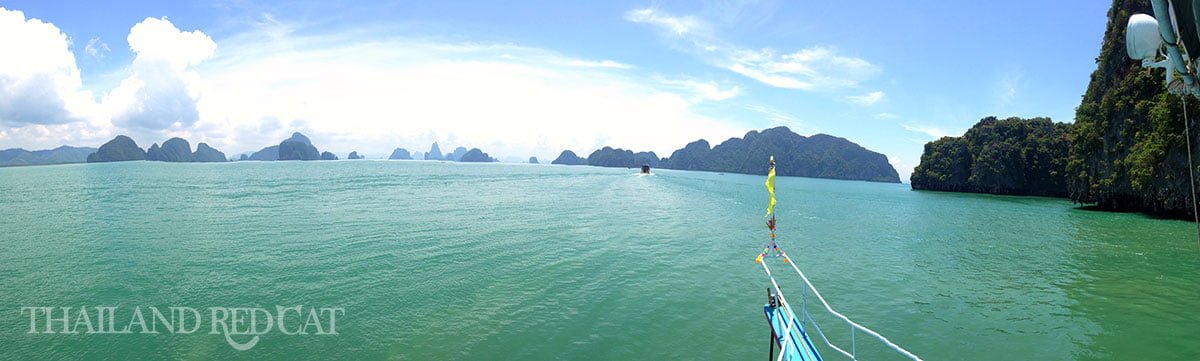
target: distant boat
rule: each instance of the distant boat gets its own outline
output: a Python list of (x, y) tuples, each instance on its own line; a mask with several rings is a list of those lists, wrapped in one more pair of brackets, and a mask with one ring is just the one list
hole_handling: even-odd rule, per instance
[(641, 174), (650, 174), (650, 166), (647, 164), (645, 164), (641, 166)]

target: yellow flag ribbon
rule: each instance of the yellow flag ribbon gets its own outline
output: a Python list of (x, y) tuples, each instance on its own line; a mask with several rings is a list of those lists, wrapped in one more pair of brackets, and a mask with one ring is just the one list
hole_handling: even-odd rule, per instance
[(774, 164), (775, 164), (773, 156), (770, 156), (770, 166), (769, 171), (765, 185), (769, 193), (770, 197), (769, 205), (767, 208), (766, 217), (770, 217), (774, 213), (774, 209), (776, 205), (775, 186), (776, 173)]

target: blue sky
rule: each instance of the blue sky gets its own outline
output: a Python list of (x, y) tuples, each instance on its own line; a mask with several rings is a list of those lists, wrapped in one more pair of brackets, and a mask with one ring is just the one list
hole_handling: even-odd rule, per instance
[(0, 44), (17, 56), (0, 62), (0, 85), (9, 101), (0, 100), (0, 147), (48, 148), (63, 144), (96, 146), (117, 134), (128, 134), (145, 147), (174, 135), (210, 144), (230, 154), (258, 150), (299, 129), (319, 147), (343, 154), (353, 150), (380, 158), (397, 146), (424, 152), (434, 140), (446, 146), (479, 147), (501, 159), (552, 158), (564, 148), (586, 153), (602, 145), (656, 151), (662, 156), (701, 136), (714, 144), (750, 130), (784, 125), (802, 134), (824, 133), (840, 136), (886, 155), (905, 179), (917, 163), (924, 143), (943, 135), (958, 135), (984, 116), (1048, 116), (1058, 121), (1071, 121), (1099, 51), (1108, 2), (815, 1), (590, 1), (337, 3), (332, 1), (250, 2), (239, 1), (70, 3), (38, 1), (0, 1)]

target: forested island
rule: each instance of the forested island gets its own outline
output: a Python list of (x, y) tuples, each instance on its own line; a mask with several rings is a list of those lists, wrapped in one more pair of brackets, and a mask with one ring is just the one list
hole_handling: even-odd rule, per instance
[(587, 158), (587, 165), (605, 167), (616, 167), (633, 168), (648, 165), (654, 168), (660, 167), (660, 160), (654, 152), (634, 152), (630, 150), (608, 147), (606, 146), (591, 153)]
[[(295, 131), (291, 136), (278, 144), (265, 147), (252, 153), (243, 153), (232, 159), (227, 159), (224, 153), (201, 141), (193, 152), (188, 141), (177, 137), (168, 139), (161, 144), (155, 143), (143, 150), (133, 139), (124, 135), (117, 136), (97, 148), (63, 146), (50, 150), (29, 151), (18, 148), (0, 150), (0, 166), (35, 165), (42, 164), (119, 162), (141, 160), (171, 162), (273, 161), (282, 160), (340, 160), (333, 152), (319, 150), (308, 137)], [(497, 162), (497, 159), (477, 148), (458, 147), (452, 152), (441, 156), (437, 143), (433, 143), (430, 153), (417, 154), (423, 159), (463, 162)], [(405, 148), (396, 148), (388, 158), (392, 160), (410, 160), (414, 158)], [(358, 160), (366, 158), (356, 151), (351, 151), (345, 159)]]
[[(1105, 210), (1145, 212), (1173, 217), (1191, 218), (1188, 156), (1181, 98), (1165, 91), (1163, 69), (1145, 69), (1126, 55), (1125, 30), (1129, 17), (1136, 13), (1153, 13), (1149, 0), (1113, 0), (1097, 64), (1072, 125), (1060, 124), (1048, 125), (1048, 120), (984, 120), (959, 138), (944, 138), (927, 144), (921, 162), (912, 175), (912, 188), (921, 189), (1069, 197), (1074, 202)], [(1188, 104), (1188, 114), (1200, 114), (1199, 100)], [(1189, 137), (1196, 140), (1200, 130), (1194, 126)]]
[(774, 156), (777, 161), (777, 171), (779, 175), (895, 183), (901, 183), (898, 174), (883, 154), (871, 151), (843, 138), (822, 134), (817, 134), (807, 137), (793, 132), (786, 127), (777, 127), (758, 131), (751, 131), (741, 138), (731, 138), (709, 149), (707, 141), (699, 140), (673, 152), (660, 167), (672, 169), (693, 170), (754, 174), (766, 174), (768, 170), (767, 158)]
[(920, 163), (914, 170), (910, 178), (913, 189), (1020, 195), (1056, 196), (1063, 197), (1067, 196), (1066, 165), (1069, 147), (1068, 136), (1072, 126), (1066, 123), (1054, 123), (1048, 118), (1023, 119), (1019, 118), (998, 119), (994, 117), (988, 117), (981, 120), (961, 137), (945, 137), (926, 144)]
[(409, 155), (408, 151), (403, 148), (397, 148), (389, 158), (394, 160), (417, 159), (442, 161), (463, 162), (471, 163), (478, 162), (497, 162), (497, 160), (481, 150), (477, 148), (468, 149), (462, 146), (456, 147), (453, 151), (443, 155), (437, 142), (433, 142), (429, 151), (420, 157), (413, 157)]
[(151, 146), (146, 152), (146, 160), (155, 161), (178, 162), (223, 162), (227, 161), (225, 154), (217, 150), (202, 142), (198, 144), (195, 152), (192, 152), (190, 144), (187, 140), (176, 137), (166, 140), (161, 147), (156, 143)]
[(87, 156), (86, 162), (90, 163), (141, 160), (172, 162), (223, 162), (227, 161), (224, 153), (209, 146), (205, 143), (199, 143), (194, 153), (188, 141), (177, 137), (166, 140), (161, 147), (156, 142), (147, 150), (143, 150), (129, 137), (122, 135), (118, 135)]
[(65, 145), (52, 149), (31, 151), (20, 148), (15, 148), (0, 150), (0, 166), (15, 166), (34, 165), (76, 163), (86, 162), (88, 155), (96, 152), (98, 148), (84, 147), (74, 147)]
[(477, 148), (473, 148), (463, 153), (464, 154), (457, 159), (457, 161), (464, 162), (496, 162), (496, 159), (493, 158), (486, 153)]
[(87, 159), (87, 163), (110, 162), (141, 160), (145, 160), (146, 156), (146, 152), (137, 145), (135, 141), (128, 137), (123, 135), (118, 135), (111, 140), (100, 146), (95, 153), (88, 155)]
[(388, 159), (391, 160), (411, 160), (414, 158), (410, 155), (409, 151), (404, 148), (396, 148), (393, 152)]
[(578, 155), (572, 151), (568, 150), (564, 150), (556, 159), (551, 162), (551, 164), (560, 165), (587, 165), (587, 160), (582, 158), (578, 157)]
[(706, 140), (701, 139), (673, 152), (669, 158), (660, 158), (653, 152), (636, 152), (619, 148), (605, 147), (595, 151), (586, 158), (580, 158), (572, 151), (564, 151), (552, 164), (634, 168), (646, 165), (656, 168), (754, 174), (765, 175), (768, 170), (767, 158), (774, 156), (779, 164), (778, 175), (896, 183), (901, 183), (898, 174), (883, 154), (871, 151), (845, 139), (823, 134), (818, 134), (808, 137), (795, 133), (786, 127), (776, 127), (758, 131), (751, 131), (741, 138), (731, 138), (712, 148)]
[[(1115, 0), (1111, 9), (1102, 47), (1091, 80), (1076, 114), (1074, 137), (1068, 164), (1070, 197), (1073, 201), (1108, 210), (1141, 211), (1181, 217), (1191, 215), (1188, 161), (1183, 119), (1182, 98), (1166, 93), (1163, 69), (1146, 70), (1126, 55), (1125, 30), (1129, 16), (1135, 13), (1153, 13), (1148, 0)], [(1188, 110), (1194, 119), (1200, 110), (1193, 98)], [(1198, 128), (1193, 124), (1191, 138), (1197, 140)]]

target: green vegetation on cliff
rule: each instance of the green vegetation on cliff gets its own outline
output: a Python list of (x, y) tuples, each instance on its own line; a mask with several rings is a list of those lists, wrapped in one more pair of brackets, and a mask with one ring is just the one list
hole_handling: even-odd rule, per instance
[(919, 165), (914, 170), (910, 179), (913, 189), (1021, 195), (1064, 196), (1068, 194), (1065, 171), (1069, 146), (1068, 137), (1072, 125), (1064, 123), (1053, 123), (1047, 118), (1022, 119), (1018, 118), (998, 119), (994, 117), (988, 117), (981, 120), (961, 137), (946, 137), (927, 143)]
[(591, 153), (586, 160), (587, 164), (593, 166), (627, 168), (636, 168), (645, 165), (655, 168), (659, 167), (660, 160), (654, 152), (635, 152), (628, 150), (606, 146)]
[[(1076, 203), (1094, 205), (1100, 209), (1120, 211), (1138, 211), (1180, 217), (1191, 215), (1188, 152), (1196, 153), (1195, 146), (1188, 150), (1185, 136), (1198, 139), (1198, 128), (1185, 135), (1183, 98), (1166, 93), (1163, 69), (1145, 69), (1126, 55), (1125, 30), (1129, 16), (1138, 13), (1153, 13), (1149, 0), (1114, 0), (1111, 6), (1096, 69), (1093, 73), (1066, 139), (1067, 151), (1065, 167), (1060, 161), (1062, 138), (1055, 133), (990, 132), (1001, 138), (989, 140), (972, 139), (972, 132), (981, 132), (978, 125), (961, 138), (946, 138), (927, 144), (921, 163), (912, 175), (913, 188), (1015, 194), (1062, 195), (1064, 191)], [(980, 165), (981, 147), (1001, 141), (990, 157), (992, 163)], [(1194, 117), (1200, 113), (1199, 101), (1193, 100), (1186, 111)], [(1023, 149), (1019, 158), (1014, 147)], [(1053, 172), (1063, 169), (1062, 177)]]
[[(1190, 193), (1181, 98), (1166, 93), (1162, 69), (1146, 70), (1125, 55), (1125, 29), (1129, 17), (1136, 13), (1153, 13), (1148, 0), (1115, 0), (1112, 5), (1097, 65), (1077, 112), (1067, 171), (1071, 199), (1077, 203), (1092, 204), (1106, 210), (1139, 211), (1180, 216), (1190, 214)], [(1194, 119), (1200, 112), (1196, 106), (1200, 101), (1192, 100), (1187, 111)], [(1197, 139), (1197, 127), (1193, 127), (1192, 139)]]

